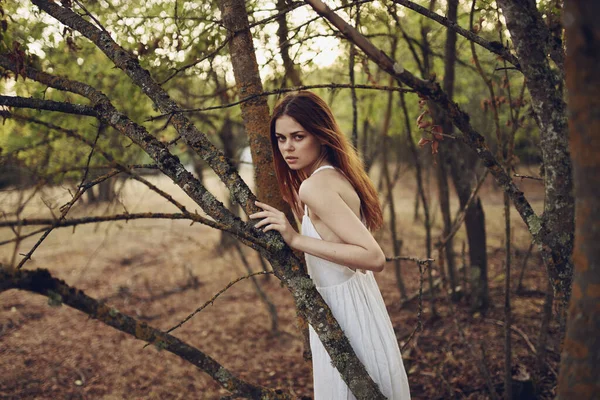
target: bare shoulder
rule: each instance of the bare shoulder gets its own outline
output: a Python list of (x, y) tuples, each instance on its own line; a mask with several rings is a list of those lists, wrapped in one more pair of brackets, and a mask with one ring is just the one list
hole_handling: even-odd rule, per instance
[(298, 194), (300, 199), (303, 203), (310, 203), (315, 196), (325, 194), (338, 193), (346, 180), (345, 176), (337, 170), (331, 169), (326, 169), (315, 174), (304, 180), (300, 186)]
[(359, 215), (360, 205), (360, 199), (354, 188), (344, 174), (337, 170), (328, 169), (315, 174), (303, 181), (299, 189), (299, 197), (301, 202), (307, 205), (318, 214), (329, 211), (333, 207), (339, 206), (338, 200), (346, 203), (355, 214)]

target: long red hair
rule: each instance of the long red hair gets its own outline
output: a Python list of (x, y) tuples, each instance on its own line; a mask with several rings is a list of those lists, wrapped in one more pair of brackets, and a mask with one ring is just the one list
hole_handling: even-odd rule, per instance
[(328, 105), (317, 95), (308, 91), (299, 91), (284, 98), (274, 107), (270, 122), (270, 135), (274, 159), (274, 165), (280, 190), (284, 199), (291, 207), (296, 215), (301, 216), (303, 212), (302, 206), (298, 198), (298, 191), (303, 180), (308, 178), (303, 172), (290, 169), (280, 152), (275, 132), (275, 124), (277, 119), (285, 115), (291, 117), (297, 122), (309, 133), (317, 137), (325, 147), (326, 160), (344, 173), (356, 191), (361, 201), (361, 212), (366, 222), (367, 228), (373, 231), (379, 229), (383, 223), (383, 216), (377, 193), (370, 179), (364, 169), (362, 162), (355, 149), (341, 131)]

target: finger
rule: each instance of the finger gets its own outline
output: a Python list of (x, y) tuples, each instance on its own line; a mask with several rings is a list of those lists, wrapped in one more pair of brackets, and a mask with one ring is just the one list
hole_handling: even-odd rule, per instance
[(270, 219), (272, 218), (266, 218), (258, 222), (255, 226), (255, 228), (259, 228), (265, 225), (274, 222)]
[(275, 224), (271, 224), (269, 225), (262, 230), (265, 232), (272, 230), (278, 231), (281, 232), (281, 227), (279, 225)]
[(267, 204), (256, 201), (255, 204), (259, 207), (272, 212), (280, 212), (277, 209)]
[(264, 218), (269, 216), (270, 214), (270, 212), (268, 211), (259, 211), (261, 212), (254, 213), (249, 215), (249, 218), (253, 219), (258, 218)]

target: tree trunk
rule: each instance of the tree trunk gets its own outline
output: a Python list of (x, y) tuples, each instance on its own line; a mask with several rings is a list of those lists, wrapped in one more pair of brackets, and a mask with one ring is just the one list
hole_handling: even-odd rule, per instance
[(540, 130), (540, 144), (544, 165), (545, 198), (540, 240), (538, 244), (547, 269), (554, 286), (556, 298), (560, 300), (564, 310), (570, 296), (573, 270), (572, 257), (574, 234), (574, 200), (572, 192), (572, 180), (571, 161), (568, 146), (568, 137), (566, 107), (562, 93), (556, 86), (561, 79), (561, 74), (556, 74), (551, 68), (547, 54), (552, 53), (551, 35), (533, 1), (527, 0), (498, 0), (500, 5), (525, 77), (533, 107)]
[[(270, 115), (266, 97), (259, 96), (241, 104), (241, 111), (250, 145), (253, 163), (255, 168), (255, 181), (257, 194), (262, 201), (284, 212), (292, 225), (296, 228), (296, 223), (290, 207), (284, 202), (279, 190), (273, 165), (273, 157), (271, 149), (269, 126)], [(218, 4), (221, 12), (224, 26), (231, 32), (235, 32), (229, 47), (234, 74), (240, 98), (262, 93), (263, 89), (249, 26), (248, 15), (243, 0), (219, 0)]]
[[(390, 228), (392, 240), (393, 252), (393, 256), (399, 256), (400, 254), (402, 241), (398, 239), (394, 201), (393, 198), (393, 185), (390, 177), (388, 161), (388, 151), (389, 139), (388, 135), (391, 121), (392, 113), (393, 98), (394, 92), (390, 91), (388, 94), (388, 99), (381, 136), (382, 134), (382, 158), (381, 173), (386, 185), (386, 189), (387, 201), (390, 213)], [(397, 286), (402, 300), (407, 300), (407, 294), (401, 271), (401, 262), (397, 258), (394, 263)], [(390, 78), (390, 85), (393, 85), (393, 80)]]
[(598, 137), (598, 130), (600, 103), (600, 76), (597, 72), (597, 67), (600, 62), (600, 24), (598, 18), (600, 11), (600, 3), (596, 1), (567, 1), (564, 17), (568, 52), (566, 63), (566, 81), (569, 97), (569, 110), (570, 148), (573, 159), (576, 206), (576, 225), (574, 255), (575, 269), (566, 335), (564, 342), (558, 385), (558, 400), (572, 399), (585, 400), (597, 398), (600, 391), (600, 343), (598, 339), (600, 330), (600, 247), (597, 242), (600, 229), (600, 141)]
[[(449, 191), (447, 175), (447, 162), (443, 155), (447, 151), (443, 146), (439, 151), (438, 164), (436, 170), (437, 174), (440, 208), (442, 214), (443, 224), (443, 237), (445, 238), (449, 236), (452, 226), (449, 197)], [(452, 101), (454, 85), (454, 73), (456, 58), (456, 32), (448, 28), (447, 33), (445, 49), (444, 72), (443, 87), (447, 94), (449, 99)], [(445, 258), (447, 262), (448, 274), (453, 300), (457, 299), (455, 291), (458, 284), (458, 280), (456, 275), (455, 256), (453, 245), (453, 239), (446, 241), (445, 252)], [(437, 124), (441, 125), (445, 134), (452, 134), (453, 128), (451, 121), (442, 113), (438, 112), (435, 113)], [(452, 21), (456, 21), (457, 13), (458, 0), (449, 0), (448, 6), (447, 18)]]
[[(231, 161), (232, 167), (239, 171), (238, 164), (234, 161), (235, 157), (235, 152), (233, 132), (233, 125), (231, 120), (227, 115), (219, 132), (219, 136), (222, 143), (222, 147), (224, 156)], [(237, 239), (227, 232), (223, 231), (222, 230), (219, 244), (221, 250), (230, 248), (237, 243)], [(234, 215), (239, 216), (240, 214), (239, 207), (231, 195), (228, 193), (227, 207)]]
[(299, 73), (295, 67), (294, 63), (289, 54), (288, 28), (286, 19), (287, 13), (283, 13), (287, 7), (287, 4), (285, 0), (277, 0), (276, 8), (280, 14), (277, 20), (278, 25), (277, 34), (279, 43), (280, 53), (282, 59), (285, 72), (283, 86), (287, 86), (289, 80), (294, 87), (302, 86), (302, 82)]

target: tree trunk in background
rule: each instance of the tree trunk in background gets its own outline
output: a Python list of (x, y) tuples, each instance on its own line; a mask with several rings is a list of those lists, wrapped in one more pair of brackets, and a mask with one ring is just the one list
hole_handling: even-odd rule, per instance
[[(443, 238), (449, 236), (452, 226), (451, 214), (449, 200), (449, 191), (447, 173), (448, 167), (444, 155), (447, 150), (442, 145), (439, 151), (438, 164), (436, 169), (437, 175), (440, 205), (443, 221)], [(454, 74), (456, 58), (456, 32), (448, 28), (447, 33), (445, 49), (443, 88), (446, 92), (450, 100), (452, 100), (454, 87)], [(455, 262), (455, 256), (452, 239), (449, 239), (444, 248), (452, 294), (452, 299), (456, 301), (456, 295), (455, 290), (458, 283)], [(441, 125), (445, 134), (452, 134), (453, 128), (453, 124), (443, 113), (435, 112), (434, 116), (437, 124)], [(456, 21), (458, 0), (449, 0), (448, 6), (447, 18), (452, 21)]]
[[(485, 220), (481, 199), (477, 196), (465, 214), (465, 227), (469, 246), (470, 284), (471, 290), (470, 294), (471, 310), (485, 313), (489, 305), (489, 296), (487, 270), (487, 248)], [(446, 140), (440, 155), (440, 163), (444, 162), (449, 168), (450, 173), (459, 201), (459, 205), (461, 209), (465, 207), (472, 191), (473, 173), (477, 159), (466, 146), (454, 140)], [(445, 54), (444, 89), (450, 98), (453, 96), (456, 55), (456, 33), (449, 28), (447, 35)], [(457, 17), (457, 0), (448, 2), (448, 18), (455, 21)], [(452, 134), (453, 130), (453, 124), (445, 114), (441, 122), (444, 133)], [(447, 252), (446, 257), (451, 258)]]
[[(390, 177), (388, 161), (389, 131), (392, 115), (392, 109), (394, 92), (390, 91), (388, 94), (388, 100), (384, 117), (383, 125), (381, 133), (382, 138), (381, 143), (382, 148), (381, 173), (385, 182), (387, 201), (390, 213), (390, 229), (392, 241), (393, 256), (400, 256), (402, 244), (402, 240), (399, 240), (397, 232), (395, 210), (393, 192), (393, 185)], [(401, 262), (397, 258), (394, 262), (396, 282), (402, 301), (408, 298), (401, 271)], [(394, 86), (393, 78), (390, 77), (389, 86)], [(392, 55), (395, 53), (396, 43), (394, 40)]]
[(283, 84), (284, 87), (288, 85), (288, 81), (292, 83), (293, 86), (302, 86), (302, 82), (299, 74), (295, 67), (294, 63), (289, 54), (288, 28), (286, 19), (287, 13), (283, 13), (287, 6), (286, 0), (277, 0), (276, 8), (279, 13), (281, 13), (277, 19), (278, 26), (277, 33), (279, 43), (280, 53), (282, 59), (285, 72)]
[[(284, 202), (279, 190), (273, 165), (273, 157), (271, 148), (269, 126), (270, 115), (266, 97), (260, 96), (241, 104), (241, 110), (245, 128), (249, 140), (255, 173), (256, 192), (260, 200), (284, 212), (293, 227), (297, 226), (290, 207)], [(251, 35), (249, 29), (248, 15), (243, 0), (219, 0), (218, 4), (221, 12), (224, 26), (231, 32), (237, 32), (230, 42), (229, 49), (235, 78), (240, 98), (262, 93), (263, 89)]]
[[(233, 123), (227, 115), (219, 132), (219, 137), (222, 143), (222, 149), (225, 157), (230, 160), (235, 169), (239, 171), (239, 167), (235, 159), (235, 152), (233, 132)], [(221, 231), (220, 245), (221, 249), (227, 249), (237, 244), (237, 238), (225, 231)], [(229, 194), (227, 203), (227, 207), (234, 215), (239, 216), (240, 214), (240, 210), (238, 204), (234, 201), (233, 197)]]
[(575, 268), (566, 334), (562, 354), (557, 399), (563, 400), (572, 399), (585, 400), (597, 398), (600, 391), (600, 343), (598, 339), (600, 330), (600, 247), (597, 242), (600, 226), (600, 140), (598, 134), (598, 125), (600, 121), (600, 75), (596, 72), (600, 61), (600, 3), (596, 1), (567, 1), (564, 15), (568, 52), (566, 63), (566, 80), (569, 96), (569, 111), (570, 148), (573, 160), (576, 207), (576, 225), (574, 255)]
[(571, 161), (568, 146), (568, 136), (566, 106), (560, 86), (561, 73), (555, 73), (551, 68), (547, 54), (552, 52), (551, 36), (533, 0), (498, 0), (500, 5), (516, 51), (531, 98), (532, 104), (540, 130), (540, 145), (544, 166), (545, 199), (543, 216), (540, 227), (541, 239), (538, 244), (547, 269), (555, 290), (556, 298), (561, 300), (564, 312), (570, 296), (573, 268), (572, 257), (574, 234), (574, 199), (572, 191), (572, 180)]

